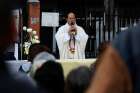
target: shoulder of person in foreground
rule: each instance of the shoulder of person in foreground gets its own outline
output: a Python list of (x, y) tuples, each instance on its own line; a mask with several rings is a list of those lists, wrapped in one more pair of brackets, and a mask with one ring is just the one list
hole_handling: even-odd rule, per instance
[(140, 23), (135, 26), (129, 28), (125, 31), (119, 33), (113, 41), (112, 45), (114, 49), (115, 48), (117, 50), (120, 55), (124, 60), (125, 62), (128, 66), (130, 70), (132, 70), (130, 65), (133, 65), (130, 63), (133, 63), (137, 61), (139, 64), (139, 57), (140, 51), (139, 46), (140, 48), (140, 42), (139, 44), (140, 40), (140, 30), (139, 32), (140, 28)]
[(132, 91), (132, 86), (131, 82), (130, 73), (129, 74), (128, 69), (125, 63), (124, 62), (124, 61), (116, 50), (110, 45), (106, 51), (104, 53), (99, 60), (100, 62), (100, 64), (99, 64), (95, 73), (94, 77), (92, 77), (92, 81), (90, 86), (87, 92), (85, 93), (131, 93)]
[(40, 91), (37, 86), (35, 86), (28, 78), (27, 80), (28, 77), (27, 76), (22, 74), (21, 76), (21, 73), (14, 74), (8, 71), (9, 72), (0, 73), (1, 74), (0, 81), (1, 82), (0, 85), (0, 91), (6, 93), (40, 93)]

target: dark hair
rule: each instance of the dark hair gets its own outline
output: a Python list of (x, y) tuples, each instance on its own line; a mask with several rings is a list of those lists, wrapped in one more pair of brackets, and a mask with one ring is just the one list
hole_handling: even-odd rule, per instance
[(0, 44), (0, 52), (4, 52), (7, 47), (12, 43), (14, 42), (15, 35), (14, 30), (16, 29), (13, 29), (13, 21), (11, 21), (15, 19), (12, 18), (12, 10), (16, 9), (17, 7), (18, 9), (18, 5), (19, 7), (21, 2), (17, 2), (20, 0), (1, 0), (0, 3), (0, 14), (1, 12), (0, 17), (0, 22), (1, 20), (0, 25), (0, 41), (1, 39)]
[(81, 66), (77, 68), (72, 70), (68, 75), (66, 79), (66, 83), (65, 92), (68, 93), (84, 93), (88, 87), (90, 82), (91, 77), (91, 73), (89, 68), (85, 66)]
[(0, 71), (1, 71), (6, 68), (4, 61), (5, 60), (4, 56), (5, 58), (4, 54), (6, 50), (11, 43), (13, 43), (13, 36), (14, 32), (13, 34), (11, 27), (12, 15), (12, 10), (13, 2), (10, 0), (0, 0), (0, 62), (1, 60), (0, 65)]
[(11, 6), (9, 3), (11, 2), (7, 0), (3, 0), (1, 1), (0, 2), (0, 14), (1, 12), (0, 17), (0, 22), (1, 20), (0, 25), (0, 31), (1, 29), (0, 34), (0, 41), (1, 39), (0, 44), (0, 54), (4, 52), (5, 50), (9, 45), (12, 41), (12, 33), (13, 35), (12, 31), (11, 26), (10, 28), (11, 24), (10, 26), (11, 22), (12, 17), (11, 19), (12, 15), (11, 17), (12, 13), (11, 15), (12, 12), (12, 8), (11, 10), (12, 6), (11, 8), (12, 3)]
[(34, 57), (39, 53), (44, 51), (49, 52), (49, 51), (48, 47), (43, 45), (39, 43), (34, 43), (36, 44), (32, 44), (29, 49), (29, 51), (28, 60), (32, 62)]
[(63, 69), (60, 63), (58, 63), (53, 61), (49, 61), (47, 62), (46, 62), (38, 69), (37, 70), (35, 73), (34, 79), (36, 80), (38, 85), (45, 90), (50, 92), (51, 93), (64, 93), (64, 80)]

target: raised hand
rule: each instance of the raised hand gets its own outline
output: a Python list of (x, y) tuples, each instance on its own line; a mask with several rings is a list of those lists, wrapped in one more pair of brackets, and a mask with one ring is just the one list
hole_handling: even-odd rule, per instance
[(73, 25), (69, 28), (69, 32), (68, 32), (71, 37), (71, 35), (75, 36), (77, 34), (77, 30), (75, 26)]

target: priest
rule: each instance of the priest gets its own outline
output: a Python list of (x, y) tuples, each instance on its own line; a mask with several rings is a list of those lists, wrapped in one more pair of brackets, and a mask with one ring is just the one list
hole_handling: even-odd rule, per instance
[(85, 32), (84, 29), (76, 24), (76, 18), (74, 13), (73, 12), (69, 12), (71, 13), (68, 13), (67, 18), (67, 23), (59, 28), (55, 36), (57, 43), (59, 51), (60, 59), (85, 59), (85, 49), (88, 38), (88, 36)]

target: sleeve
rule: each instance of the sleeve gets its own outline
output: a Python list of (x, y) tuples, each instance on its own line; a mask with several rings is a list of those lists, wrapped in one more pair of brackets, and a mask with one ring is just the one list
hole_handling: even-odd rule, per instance
[(65, 30), (65, 29), (61, 27), (60, 27), (57, 32), (55, 36), (57, 43), (59, 51), (60, 52), (62, 52), (62, 50), (65, 44), (68, 43), (68, 42), (70, 38), (70, 37), (67, 32), (66, 34), (64, 30)]
[(79, 28), (79, 30), (75, 38), (76, 40), (80, 45), (81, 49), (85, 51), (85, 47), (88, 39), (88, 36), (85, 32), (83, 28)]

